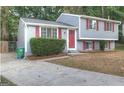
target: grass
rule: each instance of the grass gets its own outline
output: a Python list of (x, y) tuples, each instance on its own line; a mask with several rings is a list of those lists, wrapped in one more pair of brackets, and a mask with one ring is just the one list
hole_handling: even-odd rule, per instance
[(68, 58), (56, 60), (49, 61), (52, 63), (53, 63), (66, 66), (80, 69), (85, 70), (87, 70), (99, 72), (103, 73), (116, 75), (123, 76), (124, 76), (124, 51), (118, 51), (114, 52), (107, 52), (91, 53), (86, 53), (76, 56), (72, 56)]
[(116, 43), (116, 50), (124, 51), (124, 44), (122, 44)]
[(15, 84), (4, 77), (2, 76), (0, 76), (0, 86), (16, 86), (16, 84)]

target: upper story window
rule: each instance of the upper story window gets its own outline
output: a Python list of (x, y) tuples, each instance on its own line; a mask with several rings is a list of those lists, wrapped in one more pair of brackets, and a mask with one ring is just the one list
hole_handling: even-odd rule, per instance
[(90, 20), (89, 25), (89, 29), (96, 29), (96, 20)]
[(110, 22), (104, 22), (104, 30), (107, 31), (113, 31), (114, 33), (114, 23)]
[(57, 29), (56, 28), (52, 28), (48, 27), (50, 28), (45, 27), (41, 27), (41, 37), (44, 38), (57, 38)]
[(90, 19), (86, 19), (86, 26), (87, 30), (90, 29), (92, 29), (98, 31), (99, 29), (99, 25), (98, 20)]

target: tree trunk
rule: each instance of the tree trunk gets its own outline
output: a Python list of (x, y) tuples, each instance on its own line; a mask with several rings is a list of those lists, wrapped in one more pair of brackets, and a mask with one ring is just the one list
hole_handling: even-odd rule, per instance
[(9, 8), (7, 7), (1, 7), (1, 18), (2, 16), (1, 21), (1, 39), (6, 41), (7, 39), (8, 41), (8, 30), (7, 32), (8, 29), (8, 25), (7, 27), (8, 22), (7, 18), (8, 16)]
[(101, 6), (101, 17), (104, 18), (104, 6)]

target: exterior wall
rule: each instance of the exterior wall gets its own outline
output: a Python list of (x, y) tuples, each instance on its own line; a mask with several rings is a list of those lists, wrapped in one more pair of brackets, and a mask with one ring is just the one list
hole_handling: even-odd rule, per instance
[(62, 39), (66, 40), (66, 44), (65, 47), (64, 52), (67, 52), (67, 38), (68, 40), (67, 33), (67, 29), (61, 29), (62, 35)]
[(32, 53), (31, 52), (30, 43), (30, 39), (34, 37), (35, 37), (35, 26), (27, 26), (27, 32), (26, 41), (25, 41), (27, 44), (27, 50), (26, 55), (31, 55)]
[[(84, 49), (83, 45), (84, 47), (83, 41), (85, 40), (78, 40), (77, 43), (77, 51), (81, 52), (86, 51), (91, 51), (96, 50), (94, 51), (99, 50), (100, 50), (100, 45), (99, 41), (95, 41), (94, 45), (94, 49), (90, 50), (89, 50)], [(115, 48), (115, 41), (110, 41), (110, 49), (108, 48), (104, 49), (107, 51), (108, 50), (114, 50)], [(86, 40), (84, 41), (88, 41), (90, 40)], [(94, 41), (89, 41), (92, 42), (93, 42)], [(109, 42), (108, 40), (107, 42)], [(92, 44), (93, 44), (94, 43), (92, 43)]]
[[(37, 37), (35, 36), (36, 33), (35, 34), (36, 26), (31, 26), (31, 25), (29, 25), (27, 26), (27, 32), (26, 33), (27, 33), (27, 36), (26, 36), (26, 41), (25, 41), (27, 43), (27, 52), (26, 52), (26, 55), (32, 55), (32, 53), (31, 53), (31, 48), (30, 48), (30, 40), (31, 38)], [(67, 41), (67, 29), (64, 28), (61, 28), (61, 31), (62, 32), (61, 35), (63, 35), (61, 36), (61, 39), (65, 39)], [(67, 52), (67, 42), (65, 47), (64, 52)], [(42, 26), (38, 28), (41, 29)], [(41, 36), (40, 34), (39, 36)], [(40, 30), (39, 30), (40, 31)], [(41, 34), (41, 33), (40, 33)]]
[(24, 45), (25, 41), (24, 42), (25, 36), (24, 34), (25, 30), (25, 25), (20, 19), (19, 24), (19, 25), (17, 37), (17, 47), (19, 48), (21, 48), (19, 47), (24, 48), (25, 44)]
[(80, 38), (94, 38), (95, 40), (95, 37), (97, 41), (97, 38), (104, 39), (112, 39), (110, 40), (114, 39), (118, 40), (118, 24), (114, 24), (114, 32), (110, 31), (104, 31), (104, 22), (103, 21), (99, 21), (99, 30), (97, 31), (92, 29), (88, 29), (87, 31), (86, 24), (86, 19), (81, 18), (80, 31)]
[(78, 40), (77, 43), (77, 51), (80, 51), (78, 52), (83, 51), (83, 41), (82, 40)]
[(110, 46), (111, 50), (113, 50), (115, 49), (115, 41), (111, 41), (111, 48)]

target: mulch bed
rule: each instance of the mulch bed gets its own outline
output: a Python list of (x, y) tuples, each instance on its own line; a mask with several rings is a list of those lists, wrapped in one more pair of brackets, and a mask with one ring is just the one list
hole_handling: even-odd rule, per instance
[(30, 60), (37, 60), (50, 58), (58, 57), (67, 56), (67, 54), (66, 53), (62, 53), (60, 54), (54, 55), (42, 56), (37, 56), (33, 55), (26, 57)]

